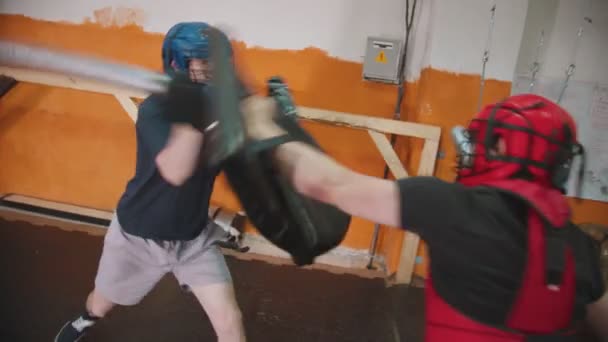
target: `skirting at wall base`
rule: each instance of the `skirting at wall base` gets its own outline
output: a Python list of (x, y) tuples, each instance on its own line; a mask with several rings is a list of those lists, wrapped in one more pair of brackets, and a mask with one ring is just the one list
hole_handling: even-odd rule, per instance
[[(0, 197), (0, 217), (3, 212), (18, 213), (23, 220), (32, 217), (32, 221), (46, 218), (54, 221), (58, 224), (69, 223), (89, 226), (91, 229), (84, 229), (88, 232), (93, 229), (97, 230), (96, 235), (103, 235), (114, 213), (99, 210), (66, 204), (13, 194), (8, 194)], [(358, 274), (371, 272), (378, 276), (386, 275), (384, 258), (380, 255), (374, 258), (374, 270), (368, 270), (369, 255), (367, 250), (360, 250), (342, 246), (338, 247), (319, 257), (315, 261), (315, 266), (330, 266), (340, 268), (342, 273), (354, 273)], [(246, 254), (226, 249), (226, 253), (242, 258), (256, 259), (260, 256), (282, 259), (280, 263), (291, 264), (291, 258), (287, 253), (272, 244), (261, 235), (244, 233), (240, 244), (250, 248)]]
[[(341, 246), (339, 246), (325, 254), (318, 257), (315, 261), (315, 263), (346, 268), (359, 270), (366, 269), (370, 257), (368, 251)], [(249, 247), (250, 249), (249, 253), (282, 258), (290, 260), (290, 255), (269, 242), (262, 236), (249, 233), (245, 233), (242, 239), (242, 245)], [(383, 271), (385, 270), (385, 264), (383, 256), (374, 256), (374, 268)]]

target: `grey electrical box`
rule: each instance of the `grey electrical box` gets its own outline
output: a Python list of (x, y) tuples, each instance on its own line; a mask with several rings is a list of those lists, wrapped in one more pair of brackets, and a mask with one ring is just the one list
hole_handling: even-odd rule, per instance
[(367, 80), (388, 83), (399, 84), (399, 64), (401, 59), (402, 49), (402, 43), (400, 40), (374, 37), (368, 37), (363, 67), (363, 78)]

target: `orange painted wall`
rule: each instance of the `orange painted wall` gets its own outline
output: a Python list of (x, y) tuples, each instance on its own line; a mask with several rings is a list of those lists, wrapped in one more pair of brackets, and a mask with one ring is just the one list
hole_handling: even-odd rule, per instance
[[(0, 101), (0, 162), (3, 166), (0, 175), (0, 193), (16, 192), (22, 194), (109, 210), (113, 209), (134, 167), (135, 140), (131, 121), (111, 96), (57, 89), (28, 84), (20, 84)], [(268, 77), (279, 73), (289, 82), (297, 102), (302, 105), (384, 117), (391, 117), (396, 90), (392, 86), (361, 81), (362, 65), (332, 58), (322, 51), (312, 48), (301, 51), (269, 50), (249, 48), (238, 41), (235, 45), (237, 57), (245, 60), (257, 87), (261, 88)], [(0, 15), (0, 39), (43, 45), (98, 56), (160, 70), (160, 48), (163, 35), (147, 33), (137, 26), (107, 27), (91, 23), (79, 25), (35, 20), (21, 16)], [(370, 175), (382, 175), (383, 161), (366, 132), (308, 122), (304, 124), (334, 158), (351, 168)], [(355, 218), (344, 244), (354, 248), (367, 248), (373, 231), (373, 223)], [(219, 177), (212, 199), (215, 203), (238, 210), (238, 202), (226, 183), (224, 177)]]
[[(109, 210), (113, 208), (134, 168), (135, 140), (132, 121), (111, 96), (26, 84), (20, 84), (0, 101), (0, 193), (16, 192), (22, 194)], [(267, 77), (280, 73), (289, 83), (300, 105), (390, 118), (397, 93), (394, 86), (361, 81), (362, 64), (331, 58), (323, 51), (313, 48), (298, 51), (270, 50), (248, 47), (238, 41), (235, 45), (237, 57), (246, 63), (256, 86), (260, 88)], [(81, 25), (34, 20), (22, 16), (0, 15), (0, 38), (80, 52), (160, 70), (160, 47), (163, 35), (147, 33), (136, 25), (104, 26), (88, 22)], [(402, 116), (406, 120), (442, 126), (441, 150), (446, 156), (437, 162), (436, 175), (447, 180), (453, 179), (453, 150), (448, 131), (454, 124), (465, 124), (475, 111), (477, 103), (479, 76), (461, 75), (426, 68), (416, 83), (408, 84)], [(307, 122), (305, 126), (338, 161), (360, 172), (380, 176), (385, 165), (366, 132)], [(401, 247), (401, 231), (382, 227), (378, 250), (386, 256), (391, 272), (396, 269)], [(608, 224), (608, 204), (589, 201), (574, 205), (576, 222), (591, 221)], [(355, 218), (344, 245), (363, 249), (368, 247), (373, 229), (373, 223)], [(397, 151), (407, 163), (409, 174), (416, 174), (422, 142), (415, 139), (398, 139)], [(219, 177), (212, 201), (237, 210), (238, 202), (227, 186), (224, 177)], [(494, 101), (509, 94), (510, 83), (489, 80), (486, 85), (484, 102)], [(417, 266), (417, 273), (424, 276), (428, 258)], [(419, 254), (426, 257), (426, 246), (422, 243)]]
[[(404, 111), (409, 114), (405, 119), (411, 121), (436, 125), (441, 127), (442, 133), (439, 150), (446, 154), (442, 159), (438, 159), (435, 174), (439, 178), (450, 181), (455, 178), (455, 150), (450, 135), (450, 129), (456, 125), (466, 125), (477, 110), (480, 80), (480, 76), (456, 74), (430, 69), (424, 69), (415, 89), (415, 100), (409, 101), (415, 103), (414, 108)], [(592, 222), (603, 224), (608, 224), (608, 203), (587, 200), (569, 199), (573, 212), (573, 219), (575, 223)], [(488, 104), (500, 100), (509, 95), (511, 86), (510, 82), (491, 80), (486, 80), (482, 104)], [(420, 150), (422, 145), (420, 141), (408, 139), (399, 141), (398, 148), (401, 155), (409, 159), (409, 165), (416, 167), (419, 162)], [(385, 244), (389, 269), (393, 270), (397, 268), (401, 243), (394, 244)], [(423, 257), (422, 262), (416, 266), (416, 274), (426, 277), (428, 261), (427, 246), (422, 242), (418, 255)], [(389, 232), (394, 236), (401, 232)]]
[[(464, 125), (475, 112), (479, 91), (479, 76), (456, 74), (427, 68), (423, 70), (417, 83), (409, 86), (407, 93), (409, 98), (402, 111), (404, 120), (435, 125), (441, 127), (442, 133), (439, 150), (445, 154), (443, 158), (438, 158), (436, 164), (435, 175), (446, 180), (452, 180), (454, 176), (454, 166), (455, 154), (449, 134), (451, 128), (455, 125)], [(398, 138), (396, 150), (409, 167), (408, 171), (409, 175), (415, 175), (420, 161), (421, 151), (424, 142), (418, 139), (404, 138)], [(400, 238), (403, 232), (392, 229), (387, 229), (384, 236), (383, 251), (387, 259), (389, 273), (397, 270), (403, 239)], [(484, 92), (484, 102), (491, 102), (509, 95), (510, 89), (510, 83), (488, 80)], [(415, 269), (416, 274), (425, 277), (428, 263), (428, 252), (426, 244), (422, 242), (418, 250), (419, 261)]]

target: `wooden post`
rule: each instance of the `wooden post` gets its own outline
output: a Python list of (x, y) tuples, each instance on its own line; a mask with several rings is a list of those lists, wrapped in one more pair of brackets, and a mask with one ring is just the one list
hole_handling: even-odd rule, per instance
[(138, 114), (138, 109), (136, 105), (131, 98), (123, 94), (115, 94), (115, 97), (129, 116), (133, 121), (134, 122), (136, 122)]
[[(415, 267), (416, 258), (420, 241), (420, 237), (416, 234), (406, 230), (404, 241), (403, 241), (399, 264), (396, 276), (396, 282), (398, 283), (409, 284), (412, 279)], [(427, 139), (424, 144), (417, 175), (422, 176), (428, 176), (434, 174), (435, 163), (438, 150), (438, 140), (431, 140)]]

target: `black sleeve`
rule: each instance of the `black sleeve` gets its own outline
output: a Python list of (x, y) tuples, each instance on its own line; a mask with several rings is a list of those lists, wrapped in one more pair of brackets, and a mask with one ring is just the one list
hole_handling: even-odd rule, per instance
[(577, 284), (577, 290), (581, 296), (581, 292), (586, 291), (589, 293), (583, 293), (584, 297), (589, 296), (589, 302), (594, 302), (600, 299), (604, 294), (606, 290), (606, 284), (605, 284), (601, 261), (602, 255), (602, 243), (596, 240), (590, 235), (584, 231), (578, 226), (574, 225), (574, 230), (575, 236), (570, 236), (569, 240), (571, 245), (574, 249), (577, 273), (577, 277), (584, 277), (584, 279)]
[(158, 100), (148, 99), (139, 106), (136, 127), (138, 138), (146, 149), (155, 157), (165, 146), (169, 138), (170, 128), (171, 124), (167, 118), (163, 116), (163, 106)]
[(567, 239), (575, 257), (576, 281), (575, 314), (576, 318), (581, 318), (585, 316), (586, 306), (597, 301), (605, 294), (606, 286), (602, 272), (601, 257), (601, 244), (586, 232), (576, 225), (572, 224), (568, 231)]
[(466, 188), (460, 184), (446, 182), (434, 177), (429, 177), (422, 176), (418, 177), (412, 177), (398, 180), (400, 196), (401, 224), (404, 229), (412, 230), (420, 235), (424, 239), (426, 239), (435, 232), (447, 229), (450, 226), (466, 224), (466, 216), (470, 207), (470, 197)]
[(591, 302), (595, 302), (601, 299), (606, 292), (607, 288), (607, 284), (606, 284), (604, 276), (601, 263), (600, 263), (598, 257), (598, 262), (594, 266), (595, 271), (592, 278), (593, 279), (591, 297)]

